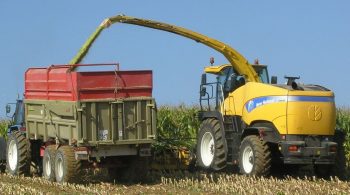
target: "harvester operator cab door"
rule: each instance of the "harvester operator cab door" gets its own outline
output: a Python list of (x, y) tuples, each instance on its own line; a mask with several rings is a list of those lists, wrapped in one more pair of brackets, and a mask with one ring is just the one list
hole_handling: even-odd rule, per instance
[[(231, 66), (223, 68), (220, 72), (215, 73), (216, 78), (216, 82), (211, 82), (207, 83), (206, 80), (206, 76), (204, 80), (202, 76), (201, 93), (200, 104), (203, 110), (202, 102), (206, 102), (206, 106), (207, 110), (220, 110), (222, 107), (224, 100), (228, 97), (229, 93), (233, 91), (241, 86), (245, 84), (245, 80), (244, 76), (238, 75)], [(215, 109), (210, 109), (213, 108)]]
[(224, 69), (223, 69), (217, 77), (218, 87), (222, 91), (221, 93), (217, 93), (217, 101), (218, 99), (216, 110), (223, 112), (226, 110), (225, 105), (225, 100), (229, 95), (229, 93), (233, 92), (233, 91), (242, 86), (246, 83), (245, 81), (245, 77), (241, 75), (238, 75), (236, 71), (231, 66)]
[(236, 89), (245, 84), (245, 80), (244, 76), (239, 75), (234, 71), (232, 67), (228, 67), (224, 69), (223, 70), (220, 75), (218, 75), (217, 79), (218, 83), (222, 86), (223, 92), (223, 98), (226, 98), (230, 92), (234, 91)]

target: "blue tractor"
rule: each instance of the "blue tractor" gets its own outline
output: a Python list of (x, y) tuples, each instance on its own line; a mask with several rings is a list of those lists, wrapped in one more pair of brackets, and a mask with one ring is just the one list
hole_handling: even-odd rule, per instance
[[(11, 122), (9, 126), (8, 125), (7, 135), (9, 135), (13, 132), (16, 131), (21, 134), (25, 136), (25, 132), (26, 130), (25, 126), (24, 113), (24, 107), (23, 100), (19, 99), (14, 103), (8, 103), (6, 106), (6, 116), (10, 118), (11, 118)], [(6, 166), (7, 147), (6, 138), (0, 136), (0, 171), (2, 172), (5, 170)], [(15, 109), (12, 115), (11, 109), (15, 104)]]
[[(12, 119), (7, 132), (8, 135), (12, 133), (14, 131), (20, 131), (23, 133), (25, 133), (26, 127), (25, 129), (24, 107), (23, 100), (19, 99), (16, 102), (16, 103), (10, 103), (6, 105), (6, 115)], [(8, 114), (12, 113), (11, 112), (11, 105), (13, 105), (15, 104), (15, 110), (12, 116)]]

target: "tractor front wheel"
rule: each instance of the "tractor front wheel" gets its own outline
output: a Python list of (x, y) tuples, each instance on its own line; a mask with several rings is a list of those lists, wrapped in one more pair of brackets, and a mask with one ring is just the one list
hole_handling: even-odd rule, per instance
[(17, 131), (13, 131), (9, 136), (8, 138), (7, 147), (7, 158), (6, 169), (9, 174), (14, 175), (29, 175), (30, 171), (31, 156), (30, 143), (27, 139), (21, 132)]
[(203, 121), (200, 127), (197, 140), (197, 162), (199, 166), (203, 168), (208, 170), (212, 169), (215, 170), (220, 170), (226, 167), (226, 153), (224, 135), (218, 120), (210, 118)]

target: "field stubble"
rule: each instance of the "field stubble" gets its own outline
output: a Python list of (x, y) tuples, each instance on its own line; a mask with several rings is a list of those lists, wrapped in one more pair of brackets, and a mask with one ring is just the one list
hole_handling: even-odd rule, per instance
[(0, 188), (1, 194), (92, 194), (277, 194), (281, 195), (294, 194), (350, 194), (350, 183), (341, 181), (336, 178), (327, 181), (322, 179), (317, 179), (313, 177), (300, 179), (287, 176), (285, 179), (272, 178), (249, 177), (241, 175), (218, 173), (219, 174), (189, 173), (174, 173), (169, 176), (161, 176), (155, 181), (144, 184), (124, 184), (112, 182), (86, 182), (82, 184), (59, 184), (54, 182), (50, 182), (40, 177), (16, 177), (5, 174), (0, 175)]

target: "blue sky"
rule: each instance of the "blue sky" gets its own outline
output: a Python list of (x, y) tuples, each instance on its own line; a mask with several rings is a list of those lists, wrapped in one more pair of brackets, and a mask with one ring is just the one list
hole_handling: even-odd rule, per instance
[[(0, 56), (2, 69), (0, 79), (2, 91), (0, 98), (0, 107), (5, 107), (6, 102), (12, 102), (23, 92), (24, 72), (29, 67), (38, 66), (45, 67), (52, 64), (63, 64), (68, 63), (88, 37), (104, 18), (122, 13), (126, 15), (156, 20), (188, 28), (224, 42), (236, 49), (251, 62), (258, 57), (261, 63), (269, 65), (270, 75), (279, 76), (279, 82), (283, 81), (283, 75), (301, 76), (301, 82), (319, 84), (331, 89), (335, 92), (337, 105), (349, 107), (350, 93), (350, 16), (350, 1), (326, 1), (320, 0), (298, 1), (246, 1), (230, 0), (214, 1), (210, 0), (144, 1), (129, 0), (125, 1), (100, 1), (72, 0), (48, 1), (40, 0), (34, 1), (0, 0)], [(207, 47), (188, 39), (164, 32), (125, 24), (120, 24), (111, 27), (102, 34), (85, 59), (85, 63), (98, 63), (119, 62), (122, 69), (152, 69), (154, 73), (154, 95), (159, 104), (197, 104), (200, 78), (204, 66), (209, 65), (209, 57), (214, 56), (216, 64), (227, 63), (222, 55)]]

